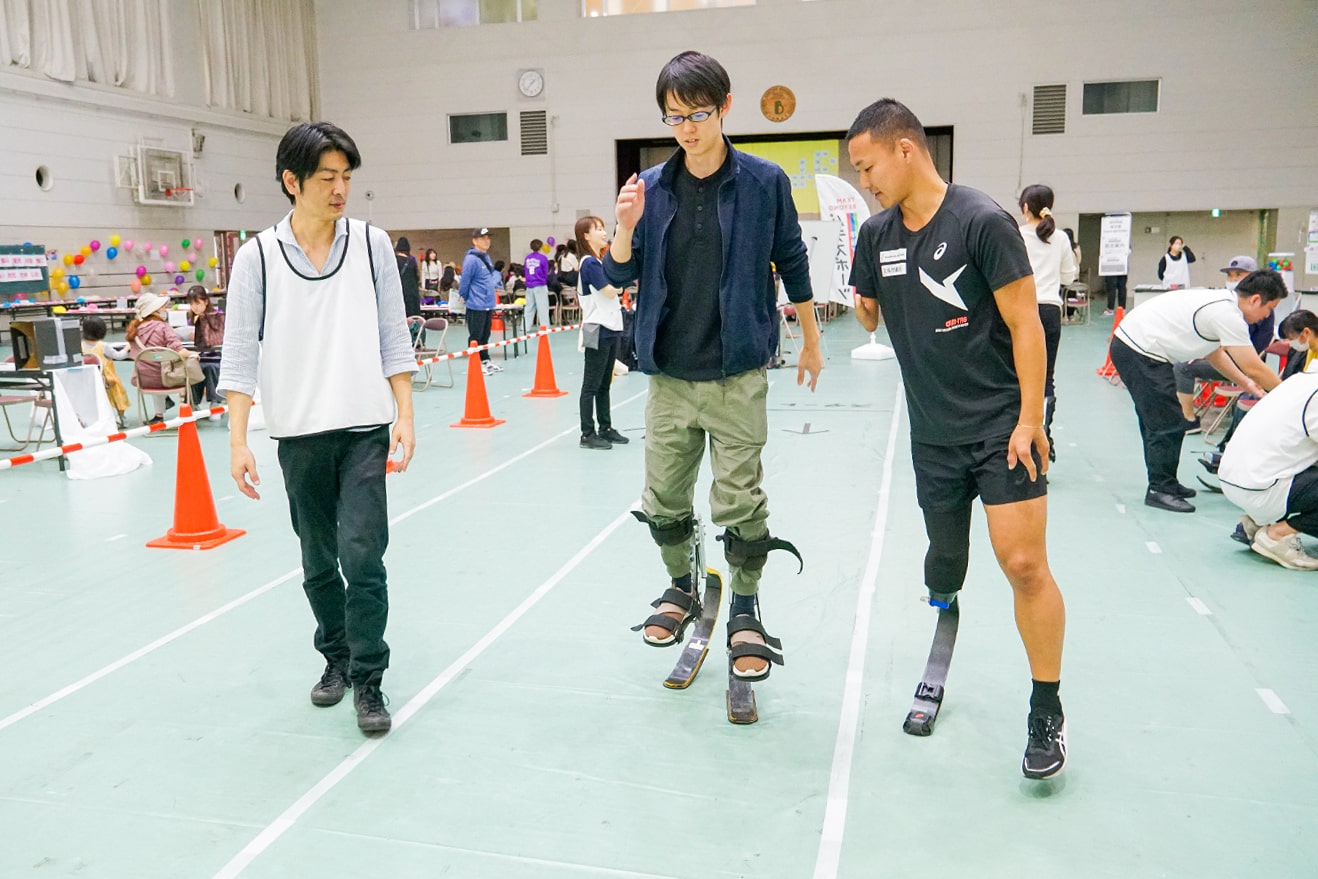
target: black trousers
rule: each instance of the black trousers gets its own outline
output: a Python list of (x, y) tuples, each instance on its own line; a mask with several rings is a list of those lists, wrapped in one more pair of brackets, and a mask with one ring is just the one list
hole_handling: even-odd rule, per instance
[(378, 683), (389, 664), (390, 651), (384, 637), (388, 613), (387, 579), (383, 558), (389, 539), (385, 476), (390, 433), (386, 426), (363, 432), (339, 431), (278, 441), (278, 456), (284, 477), (293, 527), (300, 540), (305, 591), (317, 623), (314, 646), (329, 661), (346, 667), (352, 684)]
[[(493, 312), (492, 310), (479, 310), (467, 308), (466, 318), (469, 334), (469, 343), (473, 341), (480, 345), (488, 344), (490, 336)], [(487, 362), (490, 358), (488, 350), (481, 350), (480, 359)]]
[(1132, 397), (1139, 423), (1150, 490), (1165, 491), (1177, 485), (1177, 473), (1186, 426), (1177, 396), (1174, 372), (1171, 364), (1154, 360), (1135, 351), (1115, 335), (1110, 344), (1110, 354), (1113, 364)]
[(1310, 536), (1318, 536), (1318, 466), (1312, 466), (1295, 475), (1288, 497), (1286, 522), (1297, 530)]
[(1124, 310), (1127, 302), (1127, 275), (1109, 276), (1104, 277), (1107, 298), (1107, 310), (1114, 310), (1119, 304)]
[(601, 336), (598, 349), (586, 348), (582, 385), (579, 401), (581, 430), (583, 437), (596, 433), (596, 420), (600, 434), (612, 429), (611, 418), (610, 390), (619, 337), (606, 338)]
[(1038, 308), (1040, 319), (1043, 327), (1046, 347), (1046, 374), (1044, 395), (1048, 398), (1055, 397), (1054, 373), (1061, 336), (1061, 326), (1062, 308), (1040, 304)]

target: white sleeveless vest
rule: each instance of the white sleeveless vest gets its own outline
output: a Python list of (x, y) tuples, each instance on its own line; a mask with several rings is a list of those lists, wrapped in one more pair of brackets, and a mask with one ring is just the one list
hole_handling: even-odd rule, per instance
[(1173, 257), (1169, 252), (1165, 254), (1166, 262), (1164, 270), (1163, 284), (1170, 287), (1172, 286), (1187, 287), (1191, 286), (1189, 263), (1183, 251), (1179, 259)]
[(258, 383), (269, 434), (277, 440), (347, 429), (387, 425), (395, 419), (395, 406), (392, 391), (383, 369), (377, 304), (366, 223), (348, 218), (346, 247), (337, 265), (327, 266), (328, 274), (318, 278), (300, 275), (291, 265), (272, 227), (259, 233), (265, 269), (265, 311)]

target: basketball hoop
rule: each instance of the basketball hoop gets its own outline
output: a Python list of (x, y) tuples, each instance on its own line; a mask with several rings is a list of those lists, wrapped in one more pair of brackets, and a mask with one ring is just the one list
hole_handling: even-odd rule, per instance
[(164, 194), (166, 198), (173, 198), (177, 196), (182, 197), (187, 197), (187, 195), (193, 191), (191, 188), (185, 187), (164, 188)]

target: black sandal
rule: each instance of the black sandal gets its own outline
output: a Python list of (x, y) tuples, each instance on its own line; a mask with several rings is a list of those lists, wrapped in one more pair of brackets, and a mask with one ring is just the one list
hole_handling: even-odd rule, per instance
[[(773, 665), (784, 665), (781, 641), (767, 634), (759, 620), (750, 614), (741, 614), (732, 617), (728, 623), (728, 646), (731, 674), (743, 681), (752, 682), (768, 679)], [(743, 657), (756, 657), (768, 661), (763, 670), (752, 672), (742, 672), (736, 668), (735, 661)], [(734, 645), (732, 641), (733, 635), (744, 631), (755, 632), (764, 639), (764, 643), (742, 642)]]
[(666, 613), (657, 613), (650, 616), (643, 622), (631, 628), (632, 631), (641, 631), (652, 626), (664, 628), (670, 635), (665, 639), (655, 639), (643, 633), (643, 639), (646, 644), (656, 647), (668, 647), (683, 641), (687, 627), (702, 616), (701, 604), (694, 590), (689, 593), (675, 586), (670, 586), (661, 597), (652, 602), (651, 606), (657, 609), (665, 604), (675, 605), (684, 614), (680, 620), (675, 619)]

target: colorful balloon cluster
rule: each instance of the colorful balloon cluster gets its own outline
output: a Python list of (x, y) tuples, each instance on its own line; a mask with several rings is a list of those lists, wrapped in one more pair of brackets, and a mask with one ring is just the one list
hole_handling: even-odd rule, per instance
[(1268, 262), (1268, 268), (1278, 272), (1287, 271), (1293, 271), (1293, 261), (1288, 257), (1271, 258)]
[[(101, 240), (93, 239), (73, 252), (67, 252), (57, 258), (62, 265), (53, 266), (49, 272), (52, 289), (62, 294), (82, 286), (83, 280), (78, 268), (86, 265), (85, 273), (95, 275), (97, 271), (89, 261), (96, 255), (102, 253), (107, 261), (113, 262), (122, 254), (132, 255), (137, 252), (144, 261), (154, 251), (159, 257), (165, 276), (170, 277), (175, 285), (183, 285), (187, 279), (186, 273), (191, 271), (197, 281), (204, 281), (208, 270), (218, 267), (218, 259), (213, 256), (207, 258), (203, 268), (201, 253), (205, 240), (202, 234), (181, 239), (180, 246), (186, 256), (176, 264), (168, 259), (171, 247), (167, 244), (156, 245), (149, 241), (135, 242), (116, 233), (108, 236), (108, 246), (103, 247)], [(138, 294), (143, 287), (152, 285), (153, 280), (145, 264), (140, 262), (133, 271), (134, 276), (129, 283), (131, 291)], [(56, 256), (53, 251), (48, 258), (55, 260)]]

